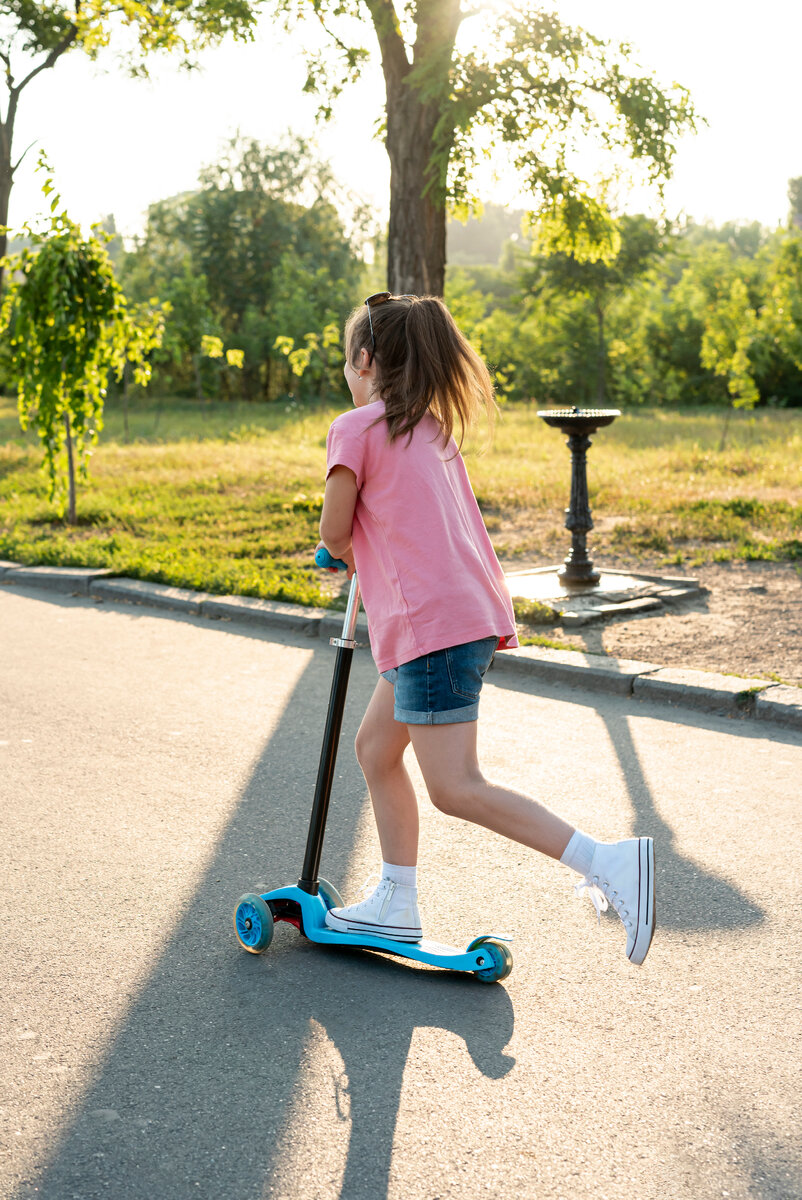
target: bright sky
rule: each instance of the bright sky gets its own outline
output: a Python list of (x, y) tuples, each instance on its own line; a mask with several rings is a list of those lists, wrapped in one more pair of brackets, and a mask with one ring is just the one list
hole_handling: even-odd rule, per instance
[[(12, 228), (41, 208), (40, 179), (33, 171), (39, 147), (45, 149), (54, 168), (57, 186), (71, 215), (85, 224), (111, 212), (124, 235), (140, 230), (148, 203), (196, 186), (199, 167), (214, 160), (222, 143), (235, 132), (273, 144), (289, 131), (316, 136), (322, 154), (331, 160), (338, 177), (382, 212), (386, 211), (389, 173), (384, 149), (372, 136), (385, 97), (379, 66), (373, 63), (359, 83), (342, 97), (333, 126), (314, 129), (315, 100), (301, 93), (305, 72), (300, 46), (263, 19), (253, 45), (227, 44), (202, 56), (202, 70), (187, 76), (170, 63), (154, 69), (152, 82), (133, 81), (121, 75), (109, 59), (98, 67), (74, 52), (32, 82), (21, 100), (15, 139), (17, 157), (30, 142), (36, 143), (18, 172), (10, 215)], [(709, 127), (683, 141), (666, 201), (670, 216), (682, 212), (698, 220), (756, 220), (771, 226), (786, 219), (788, 178), (802, 174), (802, 143), (797, 135), (799, 47), (802, 43), (802, 6), (785, 0), (763, 0), (759, 7), (737, 0), (723, 6), (708, 0), (675, 0), (670, 6), (631, 0), (554, 0), (561, 15), (603, 37), (632, 43), (639, 61), (666, 83), (676, 80), (689, 88)], [(494, 184), (487, 200), (525, 206), (510, 184)], [(646, 209), (647, 199), (637, 195), (626, 207)]]

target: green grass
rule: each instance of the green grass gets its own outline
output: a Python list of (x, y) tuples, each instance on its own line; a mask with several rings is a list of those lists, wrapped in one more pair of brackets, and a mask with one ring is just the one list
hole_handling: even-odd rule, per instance
[(530, 600), (513, 595), (513, 608), (517, 621), (530, 625), (552, 625), (557, 623), (559, 615), (551, 606), (536, 600)]
[(0, 557), (31, 563), (101, 566), (132, 577), (222, 593), (235, 593), (313, 604), (329, 603), (332, 598), (321, 591), (320, 572), (310, 566), (310, 548), (316, 544), (325, 455), (325, 432), (335, 410), (306, 417), (274, 408), (246, 413), (254, 419), (245, 424), (242, 411), (173, 402), (157, 424), (154, 410), (141, 411), (131, 422), (132, 443), (123, 443), (120, 416), (112, 411), (91, 463), (89, 481), (79, 487), (78, 526), (73, 529), (55, 517), (45, 480), (37, 469), (40, 453), (31, 440), (13, 434), (7, 406), (0, 408), (0, 433), (13, 436), (0, 450)]
[[(40, 466), (42, 454), (34, 435), (20, 433), (13, 401), (0, 400), (0, 557), (27, 563), (102, 566), (133, 577), (204, 589), (317, 604), (336, 603), (337, 582), (310, 567), (324, 482), (326, 430), (339, 407), (156, 401), (149, 397), (132, 405), (126, 441), (121, 410), (110, 404), (101, 440), (91, 460), (89, 481), (79, 486), (77, 527), (70, 527), (56, 516)], [(799, 413), (773, 410), (731, 416), (726, 450), (718, 452), (724, 414), (710, 411), (677, 412), (636, 410), (595, 435), (588, 458), (591, 505), (597, 525), (591, 539), (595, 561), (608, 554), (633, 565), (644, 561), (682, 564), (739, 559), (802, 560), (802, 506), (799, 495), (802, 442)], [(562, 525), (570, 481), (570, 458), (561, 435), (540, 422), (533, 407), (504, 408), (491, 447), (481, 452), (481, 443), (466, 446), (468, 467), (493, 538), (502, 556), (556, 561), (564, 555), (568, 536)]]
[(585, 646), (568, 641), (560, 641), (541, 635), (533, 635), (531, 636), (519, 636), (519, 645), (522, 647), (534, 646), (544, 648), (549, 648), (559, 650), (574, 651), (585, 652)]

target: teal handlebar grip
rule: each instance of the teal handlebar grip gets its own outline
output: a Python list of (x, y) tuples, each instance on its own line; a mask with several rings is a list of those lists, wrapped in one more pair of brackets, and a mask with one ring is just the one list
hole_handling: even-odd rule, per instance
[(342, 570), (347, 569), (347, 565), (343, 560), (333, 558), (329, 552), (325, 547), (321, 546), (315, 553), (315, 562), (318, 567), (332, 569)]

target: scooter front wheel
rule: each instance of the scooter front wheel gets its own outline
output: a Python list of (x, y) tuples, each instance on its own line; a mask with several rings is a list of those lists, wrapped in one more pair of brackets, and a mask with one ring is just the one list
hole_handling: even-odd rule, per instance
[(234, 929), (240, 945), (248, 952), (258, 954), (267, 949), (273, 937), (274, 918), (267, 904), (259, 895), (253, 893), (242, 896), (236, 906), (233, 917)]
[(469, 951), (480, 949), (486, 952), (487, 965), (475, 971), (475, 976), (483, 982), (489, 983), (498, 982), (508, 977), (512, 970), (513, 964), (513, 957), (511, 949), (505, 942), (489, 937), (479, 937), (468, 947)]

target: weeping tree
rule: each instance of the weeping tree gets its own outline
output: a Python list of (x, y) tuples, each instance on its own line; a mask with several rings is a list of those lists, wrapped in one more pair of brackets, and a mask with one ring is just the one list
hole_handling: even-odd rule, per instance
[(156, 51), (179, 52), (186, 61), (195, 50), (214, 43), (229, 32), (242, 39), (250, 37), (256, 6), (245, 0), (183, 0), (179, 3), (149, 2), (142, 0), (53, 0), (44, 3), (33, 0), (0, 0), (0, 59), (6, 102), (0, 101), (0, 258), (6, 254), (9, 202), (15, 175), (28, 148), (21, 153), (15, 148), (15, 129), (19, 107), (25, 92), (43, 72), (53, 69), (67, 53), (82, 52), (93, 60), (102, 49), (112, 44), (125, 45), (125, 62), (133, 74), (146, 75), (148, 58)]
[(8, 337), (10, 378), (17, 390), (21, 428), (35, 427), (45, 450), (44, 468), (49, 478), (49, 500), (57, 499), (61, 515), (66, 494), (68, 522), (76, 524), (76, 479), (87, 477), (87, 460), (102, 428), (107, 381), (112, 371), (120, 379), (128, 366), (136, 383), (145, 386), (150, 378), (149, 352), (161, 344), (166, 309), (156, 302), (130, 310), (114, 274), (106, 246), (108, 236), (96, 225), (87, 239), (65, 211), (57, 212), (60, 200), (49, 177), (42, 190), (51, 198), (51, 217), (45, 232), (24, 228), (31, 245), (3, 262), (12, 278), (0, 312), (0, 334)]
[(370, 51), (363, 44), (364, 29), (371, 26), (380, 53), (386, 91), (383, 131), (391, 170), (387, 284), (394, 292), (442, 294), (445, 274), (447, 209), (466, 212), (476, 205), (474, 171), (483, 156), (506, 157), (531, 198), (532, 213), (558, 215), (565, 231), (565, 250), (574, 250), (581, 241), (602, 252), (609, 240), (608, 211), (578, 174), (579, 154), (590, 142), (604, 149), (611, 177), (620, 169), (621, 152), (640, 163), (658, 191), (670, 176), (677, 137), (695, 124), (687, 90), (675, 85), (665, 88), (632, 64), (630, 47), (605, 42), (582, 29), (567, 25), (554, 13), (532, 6), (465, 5), (457, 0), (274, 0), (271, 7), (291, 31), (304, 19), (317, 19), (330, 35), (329, 50), (310, 54), (306, 90), (321, 94), (320, 114), (328, 119), (345, 84), (357, 78)]

